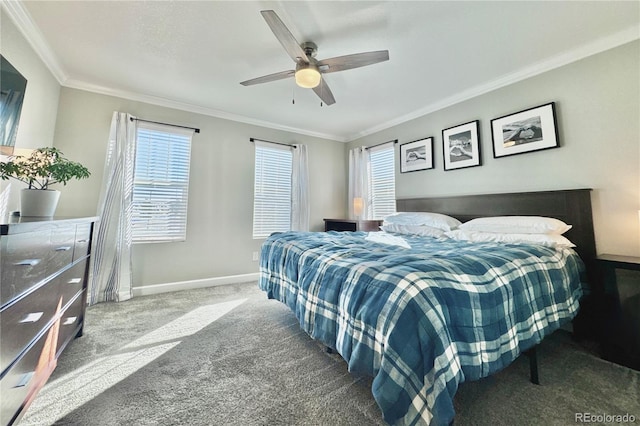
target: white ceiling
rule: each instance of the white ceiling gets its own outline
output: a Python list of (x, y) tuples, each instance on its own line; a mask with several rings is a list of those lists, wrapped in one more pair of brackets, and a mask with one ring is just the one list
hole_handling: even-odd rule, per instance
[[(63, 85), (197, 112), (346, 142), (609, 48), (640, 38), (640, 1), (451, 2), (271, 1), (25, 1), (3, 3), (6, 10)], [(295, 67), (259, 12), (266, 9), (274, 9), (299, 42), (312, 41), (318, 45), (318, 59), (376, 50), (389, 49), (390, 61), (324, 76), (336, 99), (334, 106), (322, 106), (312, 90), (298, 88), (292, 79), (245, 87), (238, 82)]]

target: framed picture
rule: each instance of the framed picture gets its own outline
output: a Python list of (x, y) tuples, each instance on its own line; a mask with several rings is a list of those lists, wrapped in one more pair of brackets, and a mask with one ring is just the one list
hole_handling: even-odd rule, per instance
[(400, 172), (402, 173), (430, 169), (434, 169), (433, 154), (433, 137), (428, 137), (426, 138), (417, 140), (400, 145), (400, 152), (399, 156), (400, 160)]
[(442, 131), (444, 166), (444, 170), (450, 170), (476, 166), (481, 165), (479, 134), (479, 121), (477, 120), (471, 122), (455, 126)]
[(540, 150), (559, 147), (554, 102), (546, 104), (491, 120), (491, 126), (494, 158)]

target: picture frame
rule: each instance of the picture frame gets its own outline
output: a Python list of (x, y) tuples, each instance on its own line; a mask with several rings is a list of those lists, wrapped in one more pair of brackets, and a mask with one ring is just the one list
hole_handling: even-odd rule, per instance
[(427, 138), (420, 139), (402, 144), (399, 148), (400, 173), (405, 173), (430, 169), (434, 169), (433, 152), (433, 137), (425, 137)]
[(555, 109), (555, 101), (497, 118), (491, 120), (491, 127), (493, 146), (493, 157), (497, 158), (559, 147), (557, 124)]
[(475, 120), (470, 122), (458, 125), (442, 130), (443, 155), (444, 159), (444, 171), (477, 166), (481, 165), (480, 139), (479, 136), (479, 120)]

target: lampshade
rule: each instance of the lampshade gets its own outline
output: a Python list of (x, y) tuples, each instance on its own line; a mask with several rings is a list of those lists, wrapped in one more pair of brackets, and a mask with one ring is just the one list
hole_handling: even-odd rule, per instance
[(321, 75), (318, 69), (315, 65), (307, 65), (298, 67), (295, 73), (295, 78), (296, 82), (300, 87), (307, 88), (313, 88), (319, 85), (321, 79)]
[(364, 205), (363, 203), (363, 199), (359, 197), (357, 197), (353, 199), (353, 211), (355, 216), (358, 217), (362, 215)]

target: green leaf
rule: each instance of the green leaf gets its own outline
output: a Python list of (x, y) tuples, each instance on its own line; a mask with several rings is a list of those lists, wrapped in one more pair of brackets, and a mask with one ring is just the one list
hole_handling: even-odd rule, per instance
[(84, 179), (90, 176), (89, 170), (81, 164), (65, 158), (62, 152), (56, 148), (50, 147), (45, 147), (34, 150), (29, 157), (18, 156), (13, 157), (11, 161), (4, 163), (0, 163), (0, 178), (4, 180), (12, 178), (25, 183), (29, 185), (29, 188), (42, 189), (47, 189), (51, 185), (59, 183), (66, 185), (69, 180), (76, 179)]

